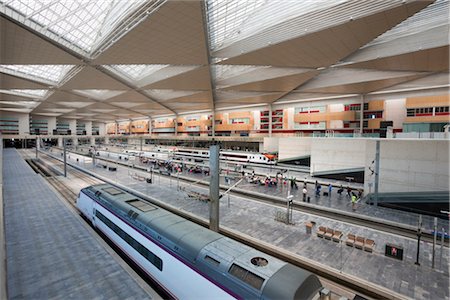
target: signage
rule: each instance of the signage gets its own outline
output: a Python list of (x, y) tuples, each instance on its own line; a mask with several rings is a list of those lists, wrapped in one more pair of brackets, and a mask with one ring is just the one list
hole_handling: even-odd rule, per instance
[(403, 248), (400, 246), (395, 245), (391, 244), (386, 244), (385, 249), (385, 256), (391, 257), (396, 259), (403, 260)]

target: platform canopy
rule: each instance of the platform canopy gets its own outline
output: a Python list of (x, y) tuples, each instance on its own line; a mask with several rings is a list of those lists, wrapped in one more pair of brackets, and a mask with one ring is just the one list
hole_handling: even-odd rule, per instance
[(449, 86), (449, 0), (203, 0), (0, 0), (0, 110), (96, 121), (101, 121), (202, 112), (270, 104), (276, 104), (388, 93), (394, 91), (412, 91)]

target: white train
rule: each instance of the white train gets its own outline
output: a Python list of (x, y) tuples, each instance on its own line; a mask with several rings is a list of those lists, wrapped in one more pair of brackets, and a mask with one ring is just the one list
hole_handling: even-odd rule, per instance
[(83, 216), (102, 232), (174, 299), (317, 299), (322, 286), (317, 276), (304, 270), (211, 231), (108, 184), (89, 186), (81, 190), (77, 200), (77, 206)]
[[(231, 151), (221, 150), (219, 155), (220, 160), (231, 161), (243, 162), (250, 163), (256, 163), (274, 165), (276, 164), (276, 155), (270, 154), (253, 152), (235, 151)], [(174, 150), (174, 157), (189, 159), (195, 161), (205, 160), (209, 159), (209, 150), (205, 149), (185, 148)]]

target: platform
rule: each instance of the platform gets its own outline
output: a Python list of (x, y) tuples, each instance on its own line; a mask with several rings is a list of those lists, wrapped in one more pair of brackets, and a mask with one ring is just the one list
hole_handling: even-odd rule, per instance
[(72, 213), (69, 209), (56, 195), (42, 177), (34, 172), (20, 156), (16, 149), (3, 149), (3, 170), (4, 216), (6, 241), (7, 275), (8, 299), (151, 299), (155, 297), (148, 292), (148, 287), (141, 287), (121, 265), (100, 244), (88, 230), (83, 220)]
[[(431, 268), (432, 244), (422, 241), (420, 248), (420, 266), (415, 266), (417, 240), (411, 239), (351, 224), (296, 211), (293, 212), (294, 225), (288, 225), (274, 220), (276, 211), (284, 211), (281, 208), (236, 196), (226, 196), (221, 199), (220, 214), (220, 225), (232, 229), (271, 244), (301, 257), (313, 260), (327, 267), (352, 276), (357, 280), (362, 280), (368, 283), (378, 285), (410, 298), (417, 299), (449, 299), (449, 289), (448, 248), (436, 246), (435, 270)], [(78, 165), (109, 179), (156, 198), (169, 205), (207, 219), (209, 210), (208, 203), (190, 198), (181, 188), (194, 190), (199, 193), (208, 194), (208, 189), (198, 188), (177, 180), (176, 176), (167, 177), (153, 174), (153, 184), (144, 181), (136, 180), (137, 176), (131, 176), (137, 173), (143, 178), (150, 175), (138, 170), (131, 170), (117, 164), (117, 171), (113, 172), (103, 168), (97, 168), (89, 164), (78, 163)], [(368, 252), (318, 237), (315, 234), (319, 226), (329, 227), (343, 232), (344, 242), (348, 233), (374, 240), (375, 244), (373, 253)], [(351, 211), (349, 201), (344, 195), (338, 200), (335, 188), (331, 197), (320, 197), (314, 201), (319, 205), (327, 205)], [(404, 248), (404, 256), (402, 261), (384, 256), (386, 243), (394, 244)], [(381, 216), (389, 209), (370, 206), (366, 208), (361, 205), (355, 213), (375, 213)], [(305, 223), (314, 221), (316, 225), (312, 228), (313, 234), (306, 234)], [(260, 192), (267, 193), (276, 191), (268, 187), (261, 187)], [(395, 212), (400, 219), (405, 212)], [(293, 201), (301, 201), (297, 196)], [(247, 189), (253, 186), (242, 186)]]

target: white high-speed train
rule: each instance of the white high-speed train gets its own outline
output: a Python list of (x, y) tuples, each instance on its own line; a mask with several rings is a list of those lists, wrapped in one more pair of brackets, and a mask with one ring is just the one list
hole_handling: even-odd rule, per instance
[(135, 196), (108, 184), (101, 184), (82, 189), (77, 200), (77, 207), (83, 216), (102, 232), (145, 272), (150, 277), (173, 298), (180, 299), (317, 299), (321, 284), (317, 276), (297, 267), (202, 227)]
[[(264, 153), (251, 152), (239, 151), (234, 151), (220, 150), (220, 154), (219, 156), (220, 160), (253, 163), (276, 165), (276, 155)], [(199, 160), (205, 160), (209, 159), (209, 150), (205, 149), (185, 148), (181, 148), (174, 151), (174, 157), (178, 157), (188, 159), (190, 159), (194, 161)]]

